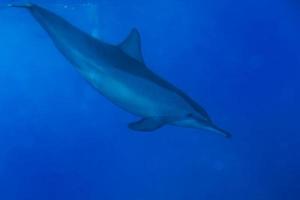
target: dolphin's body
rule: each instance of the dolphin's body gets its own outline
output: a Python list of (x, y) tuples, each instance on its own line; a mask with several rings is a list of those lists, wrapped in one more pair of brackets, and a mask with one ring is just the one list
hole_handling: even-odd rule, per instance
[(119, 45), (112, 45), (94, 38), (75, 27), (57, 15), (35, 4), (25, 4), (19, 5), (10, 3), (9, 7), (20, 7), (28, 9), (33, 16), (47, 32), (57, 48), (76, 68), (83, 77), (99, 92), (115, 104), (129, 112), (142, 118), (138, 121), (129, 124), (129, 128), (138, 131), (153, 131), (167, 124), (184, 127), (208, 129), (221, 134), (227, 137), (231, 137), (229, 133), (219, 128), (213, 124), (205, 110), (183, 92), (151, 71), (144, 63), (141, 51), (140, 35), (135, 28), (124, 41)]

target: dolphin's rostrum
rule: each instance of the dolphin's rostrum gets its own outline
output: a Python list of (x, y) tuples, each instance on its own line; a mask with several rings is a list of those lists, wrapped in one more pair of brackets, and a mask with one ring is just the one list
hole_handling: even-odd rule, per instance
[(9, 7), (19, 7), (26, 8), (47, 32), (57, 48), (75, 67), (84, 78), (99, 92), (115, 104), (129, 112), (142, 118), (136, 122), (128, 124), (130, 129), (138, 131), (153, 131), (167, 124), (184, 127), (207, 129), (221, 134), (228, 138), (231, 134), (215, 126), (205, 110), (183, 92), (151, 71), (145, 64), (142, 56), (140, 36), (138, 31), (135, 28), (124, 41), (118, 45), (111, 45), (95, 38), (80, 30), (59, 16), (35, 4), (10, 4)]

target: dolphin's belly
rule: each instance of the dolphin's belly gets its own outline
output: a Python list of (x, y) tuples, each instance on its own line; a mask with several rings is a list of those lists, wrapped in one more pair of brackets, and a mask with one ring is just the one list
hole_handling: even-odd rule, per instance
[(162, 116), (180, 116), (189, 109), (191, 109), (187, 103), (178, 95), (174, 92), (162, 87), (154, 82), (144, 79), (140, 77), (116, 70), (112, 72), (96, 71), (92, 71), (83, 74), (88, 81), (103, 95), (105, 96), (115, 104), (131, 113), (141, 116), (147, 117)]

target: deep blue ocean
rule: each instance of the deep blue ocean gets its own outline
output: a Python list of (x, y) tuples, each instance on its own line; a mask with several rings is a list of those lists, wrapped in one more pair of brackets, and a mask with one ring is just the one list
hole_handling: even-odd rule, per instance
[[(0, 200), (7, 200), (288, 200), (300, 200), (300, 7), (300, 3), (293, 0), (153, 0), (146, 1), (132, 0), (85, 0), (79, 1), (31, 0), (36, 3), (60, 15), (81, 29), (109, 43), (117, 44), (125, 38), (134, 26), (141, 32), (143, 54), (147, 65), (154, 71), (184, 91), (204, 107), (219, 126), (231, 132), (233, 137), (229, 139), (207, 131), (166, 126), (152, 133), (140, 133), (129, 130), (127, 124), (138, 119), (114, 105), (90, 86), (55, 47), (47, 34), (25, 9), (0, 8)], [(1, 0), (2, 5), (12, 1)]]

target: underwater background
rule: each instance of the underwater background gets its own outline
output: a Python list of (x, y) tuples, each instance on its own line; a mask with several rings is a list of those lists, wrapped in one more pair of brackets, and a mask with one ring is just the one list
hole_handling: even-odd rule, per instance
[[(149, 1), (127, 0), (37, 1), (31, 0), (67, 19), (72, 23), (94, 36), (116, 44), (123, 40), (134, 26), (141, 32), (143, 53), (146, 63), (150, 68), (186, 92), (204, 107), (217, 124), (232, 133), (233, 137), (229, 139), (206, 131), (180, 128), (168, 126), (151, 133), (138, 133), (129, 130), (126, 125), (137, 118), (115, 106), (96, 92), (55, 48), (47, 34), (25, 9), (0, 8), (0, 200), (113, 200), (118, 199), (143, 200), (295, 200), (300, 199), (300, 53), (300, 3), (292, 0), (153, 0)], [(1, 0), (1, 4), (12, 2)]]

